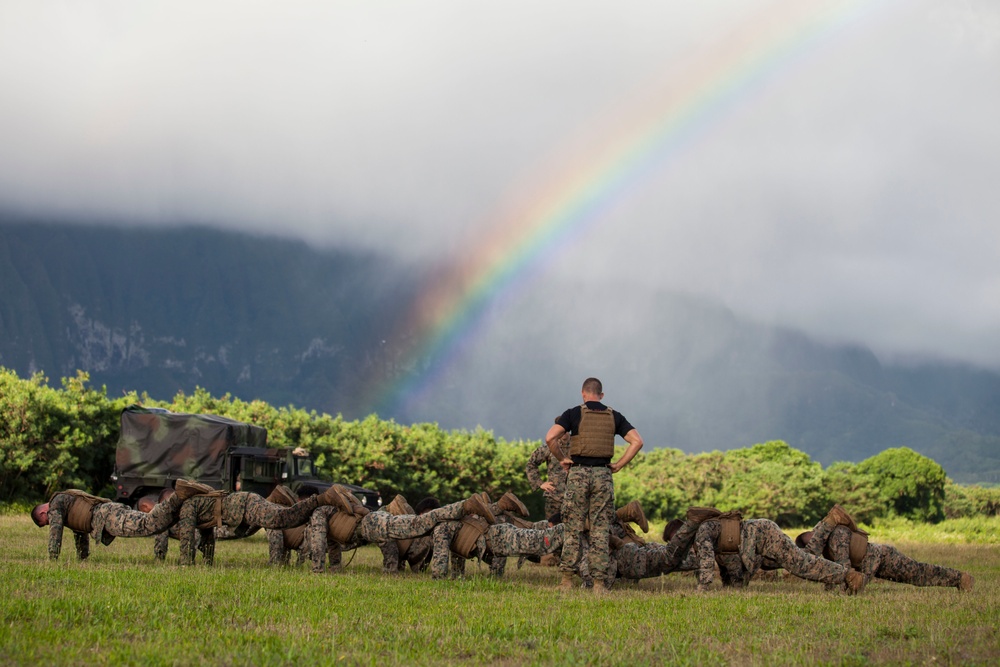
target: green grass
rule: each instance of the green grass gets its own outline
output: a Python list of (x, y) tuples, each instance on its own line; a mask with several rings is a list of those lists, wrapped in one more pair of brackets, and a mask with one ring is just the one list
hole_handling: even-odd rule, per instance
[[(428, 575), (382, 576), (377, 548), (359, 549), (344, 574), (314, 576), (305, 568), (268, 567), (264, 536), (218, 543), (215, 568), (176, 566), (176, 540), (165, 564), (154, 563), (150, 539), (117, 539), (110, 547), (94, 546), (88, 563), (76, 563), (71, 538), (65, 540), (60, 562), (46, 561), (46, 530), (36, 528), (24, 515), (0, 517), (0, 665), (388, 665), (665, 664), (726, 665), (997, 664), (1000, 659), (1000, 544), (891, 541), (912, 557), (970, 571), (977, 579), (973, 593), (875, 582), (858, 598), (823, 590), (822, 586), (779, 576), (755, 582), (745, 591), (696, 594), (692, 575), (672, 575), (622, 587), (601, 600), (584, 591), (559, 593), (557, 570), (528, 564), (519, 571), (511, 560), (505, 580), (494, 580), (472, 562), (463, 581), (432, 581)], [(875, 531), (873, 541), (889, 541)]]

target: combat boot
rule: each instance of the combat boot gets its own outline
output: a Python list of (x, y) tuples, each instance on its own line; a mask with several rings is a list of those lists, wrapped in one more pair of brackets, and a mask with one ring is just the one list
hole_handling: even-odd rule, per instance
[(610, 549), (614, 551), (619, 549), (626, 543), (622, 539), (615, 535), (611, 534), (609, 537), (609, 543)]
[(648, 523), (641, 506), (637, 500), (633, 500), (621, 508), (616, 511), (618, 518), (623, 522), (634, 522), (639, 526), (643, 533), (648, 533)]
[(839, 506), (835, 504), (824, 518), (822, 521), (830, 526), (834, 526), (841, 525), (846, 526), (853, 530), (857, 530), (856, 525), (850, 515)]
[(353, 509), (352, 504), (349, 499), (345, 497), (346, 491), (342, 491), (337, 485), (332, 485), (323, 492), (317, 495), (316, 498), (319, 505), (333, 506), (339, 511), (347, 513), (353, 513)]
[(567, 572), (563, 574), (558, 589), (568, 591), (575, 589), (575, 578), (573, 574)]
[(957, 587), (959, 591), (970, 591), (973, 589), (974, 579), (970, 574), (963, 572), (961, 575), (959, 583)]
[(865, 578), (863, 574), (853, 569), (848, 571), (845, 577), (845, 584), (849, 595), (854, 595), (860, 593), (865, 588)]
[(488, 502), (484, 501), (483, 496), (486, 494), (475, 494), (464, 501), (463, 506), (463, 511), (467, 514), (475, 514), (486, 520), (488, 524), (494, 524), (496, 521), (495, 517), (489, 506)]
[(277, 485), (272, 491), (266, 499), (269, 502), (289, 507), (295, 504), (299, 501), (292, 491), (283, 485)]
[(213, 492), (215, 489), (205, 484), (183, 479), (176, 479), (174, 489), (176, 497), (182, 502), (193, 496)]
[(508, 490), (498, 501), (498, 507), (504, 511), (516, 513), (523, 517), (528, 517), (529, 513), (523, 502), (518, 499), (516, 495), (509, 491)]

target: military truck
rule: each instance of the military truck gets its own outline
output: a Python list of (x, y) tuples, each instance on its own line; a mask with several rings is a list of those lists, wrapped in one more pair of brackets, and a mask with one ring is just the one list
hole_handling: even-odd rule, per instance
[[(174, 413), (164, 409), (130, 406), (122, 410), (120, 435), (116, 450), (116, 461), (112, 477), (117, 501), (134, 506), (139, 498), (173, 487), (176, 479), (183, 478), (193, 479), (225, 491), (250, 491), (266, 497), (279, 484), (283, 484), (302, 497), (322, 492), (333, 483), (316, 477), (314, 461), (307, 451), (300, 448), (271, 448), (267, 446), (267, 432), (265, 428), (214, 415)], [(380, 493), (356, 485), (343, 483), (372, 511), (381, 505)]]

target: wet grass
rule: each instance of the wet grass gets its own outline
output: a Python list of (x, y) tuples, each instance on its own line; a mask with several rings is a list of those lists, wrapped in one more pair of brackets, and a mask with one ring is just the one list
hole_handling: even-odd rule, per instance
[(177, 543), (173, 540), (167, 564), (153, 562), (151, 539), (116, 540), (110, 547), (94, 546), (88, 563), (76, 563), (71, 539), (65, 540), (62, 559), (54, 564), (45, 560), (46, 533), (22, 516), (1, 516), (0, 527), (0, 664), (93, 665), (404, 665), (659, 664), (727, 665), (996, 664), (1000, 661), (1000, 545), (892, 540), (902, 551), (918, 559), (969, 570), (977, 579), (973, 593), (876, 582), (857, 598), (826, 591), (819, 585), (779, 576), (754, 582), (747, 591), (696, 594), (691, 575), (673, 575), (625, 586), (600, 599), (585, 591), (558, 592), (556, 569), (510, 563), (505, 580), (491, 580), (484, 569), (470, 562), (465, 581), (433, 581), (426, 575), (382, 576), (377, 548), (359, 549), (346, 572), (336, 575), (311, 575), (306, 568), (270, 568), (264, 536), (218, 543), (215, 568), (176, 566)]

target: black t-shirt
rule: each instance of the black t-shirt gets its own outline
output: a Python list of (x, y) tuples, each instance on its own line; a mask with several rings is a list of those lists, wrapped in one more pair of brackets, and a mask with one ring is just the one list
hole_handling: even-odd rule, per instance
[[(564, 411), (554, 422), (562, 427), (572, 436), (577, 435), (582, 418), (582, 406), (578, 405)], [(630, 431), (635, 429), (622, 414), (612, 409), (614, 420), (615, 434), (623, 438)], [(608, 465), (612, 458), (571, 456), (574, 464), (588, 466)], [(603, 410), (608, 408), (603, 403), (595, 401), (586, 401), (587, 407), (592, 410)]]

